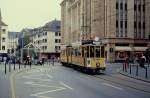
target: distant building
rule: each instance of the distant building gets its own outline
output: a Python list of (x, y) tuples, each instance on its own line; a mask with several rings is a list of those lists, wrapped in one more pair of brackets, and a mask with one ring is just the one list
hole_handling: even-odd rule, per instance
[(12, 53), (13, 50), (15, 52), (18, 47), (19, 43), (18, 42), (19, 38), (18, 40), (20, 32), (8, 32), (8, 53)]
[(50, 22), (41, 27), (32, 29), (31, 32), (32, 36), (31, 34), (31, 39), (34, 44), (39, 47), (40, 47), (41, 51), (41, 57), (44, 58), (49, 58), (49, 59), (54, 56), (57, 57), (61, 56), (60, 55), (61, 45), (61, 40), (60, 25), (60, 21), (56, 20), (54, 20)]
[(8, 41), (8, 25), (7, 25), (2, 21), (1, 10), (0, 11), (0, 55), (7, 55), (8, 47), (8, 43), (7, 45)]
[(70, 44), (80, 41), (85, 40), (94, 40), (95, 38), (99, 38), (105, 46), (105, 55), (108, 61), (114, 62), (115, 61), (124, 60), (125, 55), (133, 56), (133, 54), (137, 53), (137, 54), (142, 52), (145, 51), (148, 40), (148, 36), (150, 35), (150, 12), (149, 14), (150, 6), (150, 0), (63, 0), (61, 4), (61, 27), (62, 39), (62, 43), (67, 45)]

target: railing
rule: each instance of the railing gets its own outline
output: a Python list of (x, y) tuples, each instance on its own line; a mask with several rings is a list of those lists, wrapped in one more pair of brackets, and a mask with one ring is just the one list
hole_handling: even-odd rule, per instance
[(122, 70), (122, 71), (131, 75), (136, 76), (141, 78), (150, 79), (150, 64), (148, 63), (144, 64), (144, 65), (142, 68), (137, 62), (136, 64), (132, 63), (123, 63)]

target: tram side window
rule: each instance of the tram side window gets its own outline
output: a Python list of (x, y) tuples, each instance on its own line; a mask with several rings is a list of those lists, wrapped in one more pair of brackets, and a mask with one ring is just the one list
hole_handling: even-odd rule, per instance
[(91, 46), (90, 49), (90, 57), (94, 57), (94, 46)]
[(87, 46), (87, 57), (91, 56), (89, 54), (89, 46)]
[(104, 58), (104, 54), (105, 50), (104, 52), (104, 46), (101, 46), (101, 57)]
[(75, 56), (78, 56), (78, 52), (76, 48), (75, 51)]
[(84, 48), (82, 46), (82, 57), (84, 57)]
[(82, 55), (81, 54), (79, 49), (76, 49), (77, 55), (78, 56)]
[(96, 57), (100, 57), (100, 47), (98, 45), (96, 48)]

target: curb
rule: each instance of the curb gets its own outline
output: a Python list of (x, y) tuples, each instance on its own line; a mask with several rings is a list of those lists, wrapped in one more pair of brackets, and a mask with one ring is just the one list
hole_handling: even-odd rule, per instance
[(144, 82), (150, 83), (150, 79), (145, 79), (138, 76), (132, 75), (125, 72), (119, 71), (120, 74), (134, 79), (140, 80)]

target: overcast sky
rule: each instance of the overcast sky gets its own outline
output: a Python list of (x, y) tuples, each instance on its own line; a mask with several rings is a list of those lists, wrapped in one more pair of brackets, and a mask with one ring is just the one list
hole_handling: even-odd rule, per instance
[(60, 4), (62, 0), (0, 0), (0, 6), (2, 14), (2, 18), (4, 22), (8, 25), (9, 31), (18, 31), (22, 30), (22, 29), (27, 27), (28, 28), (33, 28), (41, 26), (50, 21), (56, 18), (60, 20), (60, 14), (61, 16), (60, 8)]

